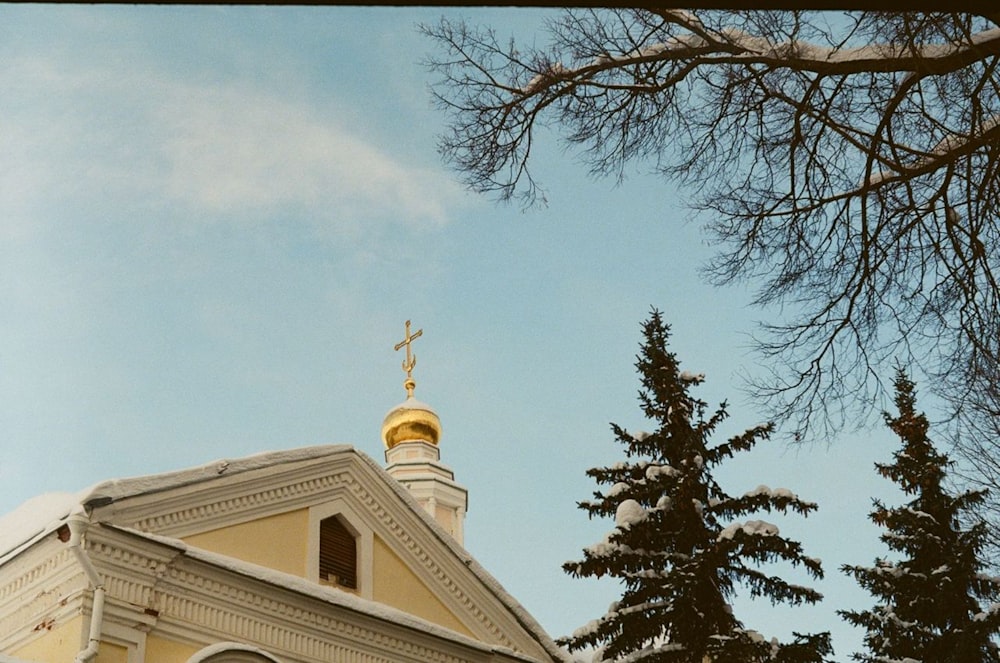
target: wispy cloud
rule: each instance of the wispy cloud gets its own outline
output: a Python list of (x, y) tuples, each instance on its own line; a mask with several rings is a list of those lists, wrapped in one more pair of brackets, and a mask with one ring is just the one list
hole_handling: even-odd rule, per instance
[(333, 108), (321, 108), (237, 81), (190, 83), (139, 66), (97, 65), (33, 58), (8, 60), (0, 69), (2, 130), (0, 134), (0, 211), (9, 220), (29, 220), (50, 204), (111, 205), (181, 206), (201, 218), (265, 215), (290, 212), (332, 224), (387, 219), (395, 223), (440, 225), (448, 221), (449, 211), (461, 198), (460, 188), (432, 163), (406, 163), (386, 147), (376, 146), (360, 127), (345, 125)]
[(282, 205), (300, 205), (312, 208), (341, 207), (347, 214), (366, 216), (397, 213), (405, 219), (440, 223), (446, 219), (449, 197), (457, 195), (456, 187), (437, 171), (401, 163), (387, 152), (361, 140), (357, 133), (304, 107), (250, 91), (231, 88), (212, 89), (187, 87), (171, 89), (171, 96), (158, 110), (158, 118), (166, 133), (162, 149), (169, 167), (167, 189), (173, 197), (210, 209), (224, 210)]

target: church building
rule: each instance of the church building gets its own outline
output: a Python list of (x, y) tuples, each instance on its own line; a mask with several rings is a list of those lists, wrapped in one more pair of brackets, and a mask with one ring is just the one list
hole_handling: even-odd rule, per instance
[(387, 414), (382, 427), (386, 467), (349, 445), (314, 446), (216, 462), (170, 473), (107, 481), (78, 493), (39, 496), (0, 520), (0, 663), (536, 663), (569, 660), (542, 628), (462, 546), (467, 493), (440, 459), (440, 421), (432, 409), (414, 398), (412, 340), (408, 321), (405, 338), (395, 349), (406, 348), (406, 400)]

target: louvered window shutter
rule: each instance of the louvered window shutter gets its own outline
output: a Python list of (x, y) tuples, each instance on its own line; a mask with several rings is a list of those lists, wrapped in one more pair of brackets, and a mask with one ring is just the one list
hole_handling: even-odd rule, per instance
[(330, 517), (320, 522), (320, 548), (319, 573), (321, 580), (328, 581), (350, 589), (357, 589), (357, 549), (355, 537), (341, 522), (337, 517)]

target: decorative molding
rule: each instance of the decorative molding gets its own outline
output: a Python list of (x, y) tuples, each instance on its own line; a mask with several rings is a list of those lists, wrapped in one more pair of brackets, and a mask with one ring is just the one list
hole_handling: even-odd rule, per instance
[(149, 625), (131, 623), (131, 625), (121, 624), (121, 617), (118, 613), (125, 612), (118, 610), (107, 610), (105, 614), (105, 619), (102, 629), (102, 643), (106, 642), (125, 647), (127, 652), (127, 663), (145, 663), (145, 658), (146, 633)]
[[(338, 590), (316, 590), (330, 593), (330, 600), (270, 581), (268, 573), (261, 579), (181, 552), (160, 541), (116, 529), (92, 528), (92, 557), (109, 583), (105, 633), (129, 647), (131, 660), (132, 643), (145, 647), (145, 637), (150, 634), (201, 647), (222, 641), (233, 641), (261, 647), (286, 662), (364, 661), (371, 663), (525, 663), (540, 660), (501, 650), (415, 619), (412, 623), (396, 622), (391, 614), (367, 613), (331, 600), (341, 595)], [(149, 595), (150, 603), (135, 603), (129, 599)]]
[[(284, 620), (279, 621), (245, 610), (234, 609), (232, 605), (209, 604), (201, 598), (172, 595), (165, 597), (159, 630), (165, 633), (184, 633), (186, 639), (211, 642), (221, 637), (260, 645), (279, 654), (305, 660), (326, 661), (344, 661), (356, 657), (374, 662), (395, 663), (406, 660), (440, 663), (466, 663), (467, 658), (446, 653), (438, 649), (418, 645), (407, 639), (405, 633), (395, 633), (376, 627), (364, 627), (338, 619), (337, 610), (321, 611), (296, 610), (293, 614), (300, 620), (297, 627), (292, 627)], [(279, 603), (264, 599), (257, 608), (278, 612)]]
[(56, 550), (51, 546), (47, 546), (45, 551), (39, 554), (39, 546), (6, 565), (4, 569), (6, 581), (0, 585), (0, 610), (6, 602), (19, 595), (23, 590), (30, 589), (35, 592), (40, 582), (44, 580), (50, 580), (57, 575), (64, 575), (67, 571), (75, 575), (70, 552), (64, 545), (61, 550)]
[(186, 663), (281, 663), (280, 661), (261, 649), (234, 642), (224, 642), (204, 648), (189, 659)]
[[(515, 650), (551, 658), (536, 636), (497, 594), (498, 589), (468, 568), (472, 562), (456, 551), (461, 550), (415, 499), (377, 464), (356, 450), (345, 447), (342, 451), (317, 458), (264, 467), (145, 494), (128, 497), (94, 510), (93, 519), (148, 532), (177, 538), (303, 508), (312, 510), (326, 503), (340, 503), (357, 513), (360, 521), (369, 521), (372, 528), (479, 640)], [(147, 601), (147, 596), (131, 596), (135, 603)]]
[[(464, 558), (450, 549), (454, 546), (446, 532), (421, 509), (414, 498), (406, 493), (402, 501), (387, 482), (353, 482), (350, 487), (355, 496), (384, 527), (384, 540), (392, 546), (399, 557), (410, 562), (411, 567), (423, 580), (453, 611), (479, 639), (545, 660), (553, 658), (541, 642), (537, 641), (508, 606), (503, 604), (489, 583), (493, 579), (475, 574), (468, 566), (473, 563), (467, 552)], [(414, 516), (431, 525), (428, 527), (415, 527), (413, 521)]]
[(344, 499), (338, 498), (309, 508), (308, 515), (307, 551), (307, 574), (308, 579), (319, 584), (319, 540), (320, 522), (326, 518), (339, 515), (354, 532), (358, 539), (357, 569), (358, 595), (371, 601), (373, 594), (373, 557), (374, 537), (372, 529)]
[[(448, 590), (447, 603), (466, 611), (454, 613), (460, 616), (471, 614), (477, 621), (467, 627), (484, 641), (492, 641), (510, 649), (516, 654), (521, 652), (539, 660), (564, 660), (565, 656), (543, 630), (501, 586), (421, 508), (409, 491), (391, 479), (383, 468), (368, 456), (358, 455), (378, 480), (364, 483), (362, 489), (368, 497), (363, 499), (374, 513), (394, 534), (386, 539), (391, 545), (398, 546), (397, 553), (402, 558), (422, 562), (412, 567), (430, 588)], [(413, 526), (414, 519), (423, 521), (424, 527)]]
[(487, 614), (482, 611), (454, 579), (455, 575), (472, 576), (463, 565), (463, 573), (455, 574), (446, 572), (438, 562), (435, 555), (428, 554), (429, 545), (419, 542), (411, 534), (412, 528), (406, 527), (384, 506), (385, 501), (379, 499), (358, 482), (354, 482), (351, 486), (352, 491), (359, 501), (366, 506), (371, 514), (377, 517), (392, 536), (383, 538), (393, 547), (402, 547), (402, 554), (398, 555), (401, 559), (420, 562), (417, 571), (423, 571), (425, 584), (432, 589), (444, 588), (453, 606), (457, 605), (461, 607), (461, 611), (454, 611), (459, 617), (463, 614), (472, 616), (475, 620), (475, 624), (468, 624), (474, 632), (479, 631), (480, 637), (487, 636), (500, 645), (514, 649), (516, 645)]
[[(244, 481), (230, 484), (225, 491), (214, 491), (216, 495), (206, 494), (187, 487), (180, 499), (171, 500), (168, 510), (131, 507), (126, 511), (116, 513), (111, 522), (144, 531), (178, 537), (216, 529), (270, 515), (309, 506), (319, 496), (334, 493), (349, 480), (347, 471), (306, 478), (289, 483), (284, 472), (277, 476), (268, 476), (264, 470), (255, 470), (261, 476), (250, 479), (242, 475), (236, 475)], [(254, 485), (253, 492), (245, 492), (248, 485)]]
[(66, 547), (60, 543), (41, 540), (3, 565), (3, 583), (0, 587), (0, 651), (14, 650), (56, 628), (81, 612), (86, 583), (83, 573)]
[[(439, 450), (437, 446), (421, 441), (407, 441), (386, 450), (385, 454), (388, 466), (384, 468), (386, 473), (407, 489), (425, 511), (460, 544), (464, 542), (464, 517), (468, 501), (468, 490), (455, 481), (453, 470), (439, 462)], [(443, 515), (448, 522), (439, 520)]]
[(50, 631), (55, 629), (81, 613), (84, 593), (81, 578), (65, 582), (26, 600), (0, 617), (0, 650), (15, 650)]

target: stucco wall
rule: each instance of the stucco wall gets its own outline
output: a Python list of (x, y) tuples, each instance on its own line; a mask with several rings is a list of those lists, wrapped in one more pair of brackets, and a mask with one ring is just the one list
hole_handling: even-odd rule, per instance
[(82, 616), (77, 616), (60, 625), (56, 626), (43, 635), (11, 653), (16, 658), (43, 663), (48, 663), (58, 661), (72, 661), (83, 646), (82, 639)]
[(468, 636), (474, 637), (448, 609), (433, 595), (419, 578), (414, 575), (399, 557), (395, 555), (383, 541), (376, 536), (374, 540), (373, 559), (373, 600), (386, 604)]
[(300, 577), (306, 578), (306, 551), (308, 523), (308, 509), (301, 509), (186, 537), (185, 541), (191, 545)]
[(102, 642), (99, 648), (98, 655), (96, 659), (96, 663), (128, 663), (128, 651), (126, 647)]
[[(304, 578), (309, 578), (306, 566), (309, 519), (308, 508), (185, 537), (185, 541), (191, 545)], [(373, 540), (372, 561), (372, 599), (391, 606), (471, 637), (473, 636), (464, 626), (385, 543), (376, 536)]]
[(168, 640), (162, 638), (151, 634), (146, 641), (146, 654), (145, 659), (147, 663), (184, 663), (200, 649), (194, 646), (182, 644), (174, 641)]

